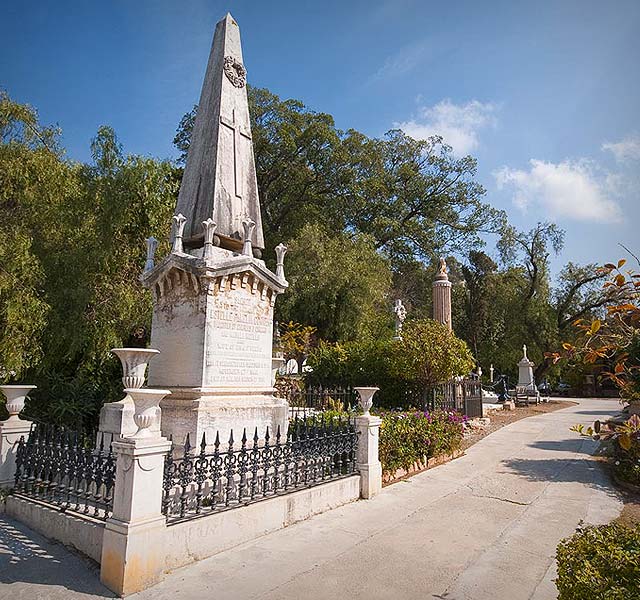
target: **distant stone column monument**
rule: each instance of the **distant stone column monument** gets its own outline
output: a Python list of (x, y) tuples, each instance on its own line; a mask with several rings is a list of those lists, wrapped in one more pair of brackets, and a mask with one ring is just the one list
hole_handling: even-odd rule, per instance
[(227, 443), (231, 430), (239, 441), (245, 427), (249, 438), (257, 427), (261, 438), (268, 426), (273, 436), (279, 428), (285, 436), (288, 420), (288, 402), (274, 396), (272, 373), (273, 314), (276, 297), (287, 289), (283, 263), (286, 246), (277, 247), (278, 265), (276, 274), (269, 270), (260, 258), (264, 246), (246, 89), (246, 71), (243, 65), (238, 24), (228, 15), (217, 23), (173, 224), (171, 253), (155, 265), (151, 251), (141, 281), (153, 295), (152, 347), (161, 351), (149, 367), (148, 385), (172, 391), (162, 402), (162, 434), (181, 444), (189, 433), (192, 445), (199, 444), (204, 432), (208, 444), (212, 444), (218, 431), (221, 443)]
[(433, 283), (432, 289), (433, 295), (433, 316), (434, 320), (446, 325), (451, 331), (452, 327), (451, 304), (451, 283), (448, 278), (447, 271), (447, 267), (445, 259), (441, 257), (439, 270)]

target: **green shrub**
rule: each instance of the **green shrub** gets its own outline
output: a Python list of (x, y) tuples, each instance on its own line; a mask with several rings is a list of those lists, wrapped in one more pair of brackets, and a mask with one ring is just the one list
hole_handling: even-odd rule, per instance
[(559, 593), (558, 600), (637, 600), (640, 596), (640, 524), (630, 527), (615, 522), (607, 525), (580, 528), (573, 536), (560, 542), (557, 548), (558, 577), (556, 583)]
[(471, 354), (465, 342), (459, 339), (443, 325), (432, 320), (427, 319), (407, 322), (404, 327), (401, 340), (388, 339), (368, 339), (336, 344), (322, 343), (308, 355), (308, 363), (314, 370), (305, 377), (311, 385), (374, 385), (380, 388), (375, 399), (375, 405), (387, 408), (408, 407), (422, 404), (424, 390), (430, 386), (470, 372), (474, 364)]
[(462, 440), (464, 418), (457, 414), (443, 411), (426, 412), (418, 411), (404, 412), (381, 413), (382, 423), (380, 431), (379, 448), (379, 454), (383, 470), (386, 476), (394, 474), (399, 469), (410, 470), (414, 464), (424, 467), (424, 459), (452, 453), (459, 448)]
[(579, 433), (584, 436), (590, 437), (603, 443), (604, 453), (609, 456), (616, 474), (620, 479), (635, 485), (640, 485), (640, 417), (632, 415), (628, 420), (621, 424), (614, 422), (602, 423), (596, 420), (592, 427), (585, 428), (582, 424), (575, 425), (570, 429)]

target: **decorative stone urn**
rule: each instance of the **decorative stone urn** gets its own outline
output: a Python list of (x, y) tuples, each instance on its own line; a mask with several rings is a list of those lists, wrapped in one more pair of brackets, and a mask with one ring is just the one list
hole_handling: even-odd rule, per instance
[(164, 390), (148, 388), (128, 388), (123, 391), (132, 398), (134, 405), (134, 412), (133, 419), (135, 424), (138, 428), (136, 432), (130, 437), (135, 439), (155, 437), (153, 430), (157, 433), (159, 429), (157, 426), (161, 410), (159, 404), (163, 398), (171, 393), (169, 390)]
[(110, 351), (118, 357), (122, 363), (123, 373), (122, 381), (125, 388), (130, 389), (137, 389), (142, 387), (145, 382), (145, 374), (147, 365), (152, 358), (161, 352), (157, 349), (135, 348), (115, 348)]
[(0, 389), (6, 397), (6, 406), (9, 413), (9, 421), (19, 421), (20, 419), (18, 415), (24, 408), (26, 398), (30, 391), (37, 388), (33, 385), (1, 385)]
[(360, 405), (363, 410), (363, 416), (370, 416), (370, 410), (373, 404), (373, 395), (380, 389), (377, 387), (355, 387), (355, 389), (359, 395), (360, 401)]

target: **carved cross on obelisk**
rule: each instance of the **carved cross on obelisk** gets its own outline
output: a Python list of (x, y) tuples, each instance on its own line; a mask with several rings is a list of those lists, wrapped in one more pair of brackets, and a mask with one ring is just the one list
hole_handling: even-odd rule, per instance
[(184, 215), (186, 219), (183, 238), (185, 249), (204, 247), (202, 223), (210, 219), (216, 223), (215, 240), (221, 247), (241, 253), (244, 243), (243, 221), (250, 218), (256, 225), (251, 234), (253, 252), (257, 255), (264, 246), (263, 232), (251, 133), (246, 84), (246, 70), (243, 63), (239, 27), (228, 13), (217, 25), (203, 85), (175, 213)]
[(236, 113), (233, 108), (231, 120), (223, 115), (220, 115), (220, 123), (230, 129), (233, 133), (233, 152), (235, 196), (242, 199), (242, 184), (241, 161), (238, 154), (240, 143), (239, 135), (244, 137), (251, 142), (251, 134), (249, 130), (243, 128), (241, 124), (236, 121)]

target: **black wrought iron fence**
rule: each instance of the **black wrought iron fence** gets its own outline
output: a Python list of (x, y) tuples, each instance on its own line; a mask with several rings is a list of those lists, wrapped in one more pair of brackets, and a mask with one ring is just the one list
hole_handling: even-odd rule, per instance
[(248, 438), (245, 431), (238, 442), (232, 432), (228, 443), (222, 443), (217, 435), (212, 447), (208, 446), (205, 434), (198, 448), (192, 448), (188, 436), (181, 456), (176, 459), (172, 451), (166, 456), (164, 474), (164, 489), (162, 509), (169, 523), (199, 517), (213, 512), (242, 506), (265, 499), (347, 476), (355, 473), (357, 434), (354, 421), (350, 418), (330, 419), (319, 416), (292, 419), (286, 435), (282, 437), (279, 428), (274, 437), (267, 431), (263, 439), (259, 439), (257, 429), (252, 438)]
[(308, 386), (301, 390), (293, 389), (288, 391), (286, 395), (290, 406), (296, 408), (302, 408), (318, 410), (347, 409), (357, 405), (357, 392), (350, 386), (326, 386)]
[(16, 458), (15, 492), (21, 496), (45, 502), (64, 511), (69, 511), (106, 521), (112, 511), (116, 460), (111, 448), (111, 443), (101, 436), (99, 443), (96, 447), (96, 437), (68, 430), (63, 427), (38, 423), (33, 425), (26, 440), (23, 436), (18, 443)]
[(459, 412), (471, 418), (483, 417), (482, 392), (482, 386), (480, 380), (470, 379), (463, 379), (461, 380), (451, 380), (433, 387), (426, 390), (425, 407), (430, 410), (438, 409)]

